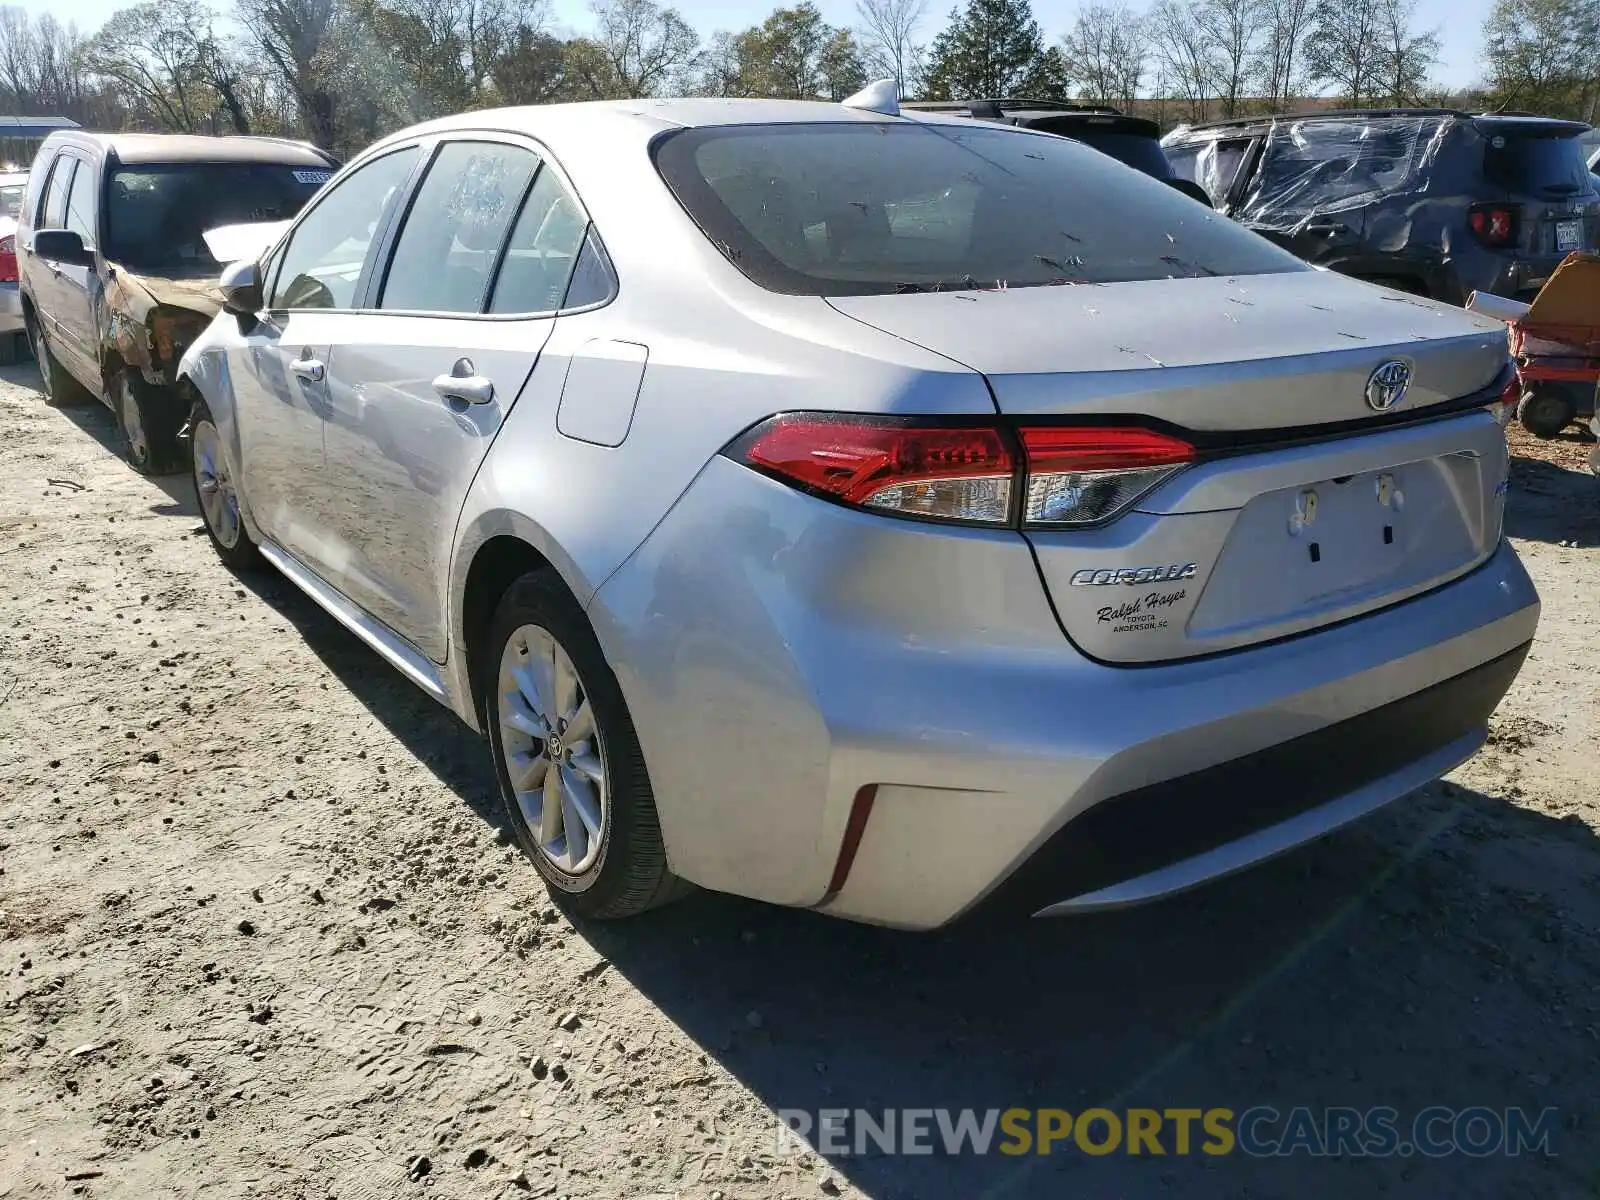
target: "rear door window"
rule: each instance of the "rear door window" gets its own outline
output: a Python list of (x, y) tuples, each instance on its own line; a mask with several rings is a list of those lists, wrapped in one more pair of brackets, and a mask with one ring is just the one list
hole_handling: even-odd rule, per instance
[(554, 172), (546, 168), (540, 172), (518, 218), (499, 270), (490, 311), (503, 314), (550, 312), (562, 307), (596, 303), (606, 283), (593, 275), (602, 264), (591, 260), (577, 295), (568, 299), (569, 284), (584, 245), (589, 221), (577, 201)]
[(492, 281), (494, 267), (520, 203), (541, 163), (535, 154), (521, 147), (485, 142), (451, 142), (440, 149), (417, 193), (395, 247), (378, 307), (389, 310), (481, 314)]
[(1110, 282), (1192, 276), (1257, 274), (1308, 269), (1299, 260), (1228, 221), (1216, 220), (1169, 186), (1108, 161), (1106, 156), (1065, 138), (988, 125), (852, 123), (686, 128), (656, 143), (656, 167), (685, 208), (734, 266), (764, 288), (795, 295), (845, 295)]
[(1491, 182), (1511, 192), (1538, 195), (1569, 195), (1589, 190), (1592, 182), (1576, 136), (1541, 136), (1519, 133), (1491, 134), (1485, 154), (1485, 172)]

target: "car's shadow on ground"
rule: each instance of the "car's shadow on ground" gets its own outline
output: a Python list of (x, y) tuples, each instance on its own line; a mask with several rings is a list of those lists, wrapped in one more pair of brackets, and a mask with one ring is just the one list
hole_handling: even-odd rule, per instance
[(1516, 500), (1507, 506), (1505, 524), (1507, 534), (1516, 538), (1548, 542), (1575, 541), (1590, 547), (1600, 540), (1600, 480), (1587, 470), (1566, 467), (1543, 460), (1514, 455), (1511, 460), (1510, 481)]
[[(1570, 897), (1592, 895), (1600, 854), (1590, 829), (1454, 786), (1434, 788), (1359, 826), (1241, 876), (1155, 906), (1083, 919), (962, 926), (925, 936), (878, 930), (706, 893), (624, 924), (582, 926), (579, 932), (654, 1004), (773, 1110), (886, 1109), (1124, 1108), (1390, 1107), (1403, 1125), (1426, 1106), (1557, 1109), (1556, 1157), (1341, 1158), (1224, 1156), (1176, 1155), (1169, 1124), (1166, 1156), (1089, 1155), (1065, 1141), (1050, 1155), (847, 1155), (833, 1158), (834, 1171), (874, 1197), (1349, 1196), (1391, 1191), (1427, 1195), (1580, 1195), (1596, 1172), (1592, 1079), (1600, 1023), (1591, 1003), (1600, 966), (1591, 908), (1573, 925), (1558, 916)], [(344, 684), (491, 827), (501, 822), (484, 744), (281, 579), (266, 572), (245, 581), (293, 623)]]
[[(115, 418), (104, 405), (92, 399), (84, 403), (65, 406), (55, 410), (99, 443), (131, 476), (134, 472), (126, 462), (121, 437)], [(172, 474), (146, 477), (166, 495), (167, 499), (150, 507), (156, 515), (192, 517), (200, 515), (192, 482), (186, 469)], [(44, 401), (37, 368), (30, 358), (11, 366), (0, 368), (0, 380), (36, 392), (41, 405)]]

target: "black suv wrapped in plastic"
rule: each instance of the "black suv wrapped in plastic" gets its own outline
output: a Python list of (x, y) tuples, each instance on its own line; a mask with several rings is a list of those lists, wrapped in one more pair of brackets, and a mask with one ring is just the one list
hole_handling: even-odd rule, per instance
[(1299, 116), (1257, 117), (1178, 128), (1161, 142), (1174, 172), (1203, 186), (1218, 209), (1315, 264), (1456, 305), (1475, 290), (1529, 299), (1570, 251), (1595, 249), (1600, 238), (1600, 197), (1581, 151), (1584, 123), (1510, 114), (1478, 115), (1440, 109), (1333, 111)]

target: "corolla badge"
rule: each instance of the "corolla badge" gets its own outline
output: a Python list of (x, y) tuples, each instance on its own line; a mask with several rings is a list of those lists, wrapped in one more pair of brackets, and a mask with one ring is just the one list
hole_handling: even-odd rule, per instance
[(1395, 407), (1404, 397), (1411, 381), (1412, 370), (1409, 364), (1400, 360), (1390, 360), (1379, 365), (1368, 378), (1365, 391), (1366, 403), (1373, 411), (1384, 412)]
[(1190, 563), (1114, 569), (1080, 569), (1069, 578), (1071, 586), (1143, 585), (1153, 583), (1162, 583), (1192, 579), (1198, 574), (1198, 564)]

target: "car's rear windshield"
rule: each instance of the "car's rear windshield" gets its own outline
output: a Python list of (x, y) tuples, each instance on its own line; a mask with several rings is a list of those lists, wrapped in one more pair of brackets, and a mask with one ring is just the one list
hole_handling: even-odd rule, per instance
[(1485, 172), (1491, 182), (1512, 192), (1539, 194), (1573, 194), (1589, 190), (1592, 185), (1577, 135), (1542, 135), (1536, 132), (1507, 131), (1490, 133), (1485, 155)]
[(759, 285), (786, 294), (849, 295), (1275, 273), (1308, 269), (1297, 259), (1174, 190), (1065, 138), (994, 126), (884, 122), (712, 127), (674, 131), (655, 144), (657, 169), (692, 217), (735, 266)]
[(21, 210), (24, 194), (26, 190), (26, 181), (13, 184), (0, 184), (0, 218), (17, 219)]
[(1054, 123), (1047, 119), (1031, 123), (1029, 127), (1077, 140), (1127, 165), (1159, 179), (1172, 178), (1172, 170), (1157, 138), (1147, 134), (1101, 127), (1089, 122), (1068, 120)]
[(255, 163), (134, 164), (113, 171), (106, 198), (107, 257), (141, 273), (178, 275), (211, 272), (222, 266), (212, 257), (202, 236), (208, 230), (230, 224), (280, 221), (292, 218), (331, 175), (331, 168)]

